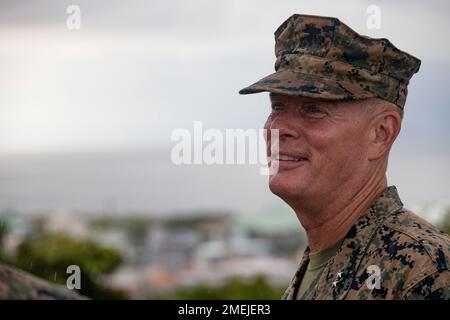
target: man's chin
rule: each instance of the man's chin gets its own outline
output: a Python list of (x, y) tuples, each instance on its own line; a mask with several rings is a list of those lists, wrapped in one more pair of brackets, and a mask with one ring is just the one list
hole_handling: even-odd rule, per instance
[(299, 183), (299, 180), (297, 179), (283, 177), (279, 174), (272, 176), (270, 176), (269, 181), (269, 188), (273, 194), (278, 196), (283, 199), (290, 198), (294, 196), (298, 196), (302, 193), (303, 187), (303, 183)]

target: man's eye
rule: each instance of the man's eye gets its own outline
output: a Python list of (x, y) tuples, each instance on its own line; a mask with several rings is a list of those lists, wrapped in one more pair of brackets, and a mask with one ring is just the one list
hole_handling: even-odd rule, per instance
[(321, 107), (317, 105), (306, 105), (301, 109), (301, 113), (304, 115), (317, 118), (324, 117), (326, 114), (325, 110)]
[(310, 105), (306, 107), (307, 111), (310, 112), (316, 113), (321, 112), (323, 112), (322, 108), (318, 107), (320, 106), (314, 105)]
[(275, 112), (279, 112), (284, 110), (284, 106), (280, 104), (276, 104), (272, 105), (272, 111)]

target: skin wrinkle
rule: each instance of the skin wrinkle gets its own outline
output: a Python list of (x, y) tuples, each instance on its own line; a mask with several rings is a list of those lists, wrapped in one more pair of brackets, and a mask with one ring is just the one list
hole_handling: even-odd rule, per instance
[[(349, 199), (342, 209), (343, 214), (336, 215), (329, 217), (329, 220), (324, 220), (322, 223), (311, 226), (313, 227), (304, 226), (308, 236), (308, 242), (312, 251), (320, 251), (325, 249), (342, 238), (343, 238), (350, 228), (358, 219), (360, 215), (379, 195), (387, 186), (387, 180), (384, 178), (374, 185), (379, 187), (372, 190), (365, 190), (363, 188), (353, 197)], [(322, 235), (327, 233), (334, 234), (334, 236), (329, 236), (328, 241), (323, 243), (315, 239), (323, 239)], [(358, 199), (360, 194), (364, 198)], [(337, 219), (337, 225), (334, 224)]]
[[(308, 161), (299, 167), (280, 170), (269, 178), (269, 186), (272, 192), (277, 195), (293, 208), (300, 222), (306, 231), (309, 245), (312, 252), (320, 251), (332, 245), (343, 237), (364, 211), (379, 195), (387, 186), (386, 172), (390, 147), (398, 135), (401, 125), (401, 114), (388, 103), (376, 98), (364, 100), (344, 101), (331, 101), (295, 96), (271, 94), (272, 112), (265, 125), (265, 129), (280, 129), (280, 152), (300, 152), (308, 156)], [(269, 151), (271, 142), (269, 133), (267, 140), (267, 147)]]

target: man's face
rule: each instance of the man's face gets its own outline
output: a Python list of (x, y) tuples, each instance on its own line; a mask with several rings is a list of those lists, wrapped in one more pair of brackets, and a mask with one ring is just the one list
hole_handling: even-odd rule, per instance
[[(329, 196), (340, 189), (364, 178), (368, 171), (367, 153), (368, 149), (368, 117), (357, 101), (331, 101), (276, 94), (271, 94), (272, 111), (265, 125), (265, 129), (279, 129), (279, 159), (270, 159), (278, 162), (278, 172), (270, 176), (269, 185), (272, 192), (288, 202), (309, 197), (320, 199), (325, 196)], [(271, 139), (269, 134), (267, 141), (268, 155), (270, 155)]]

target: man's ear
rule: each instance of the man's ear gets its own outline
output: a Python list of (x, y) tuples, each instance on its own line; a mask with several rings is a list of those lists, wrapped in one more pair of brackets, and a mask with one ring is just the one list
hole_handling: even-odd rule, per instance
[(401, 129), (401, 117), (399, 113), (394, 110), (384, 110), (373, 117), (371, 122), (370, 129), (370, 137), (369, 156), (369, 160), (376, 160), (382, 157), (389, 151), (391, 147), (398, 135)]

